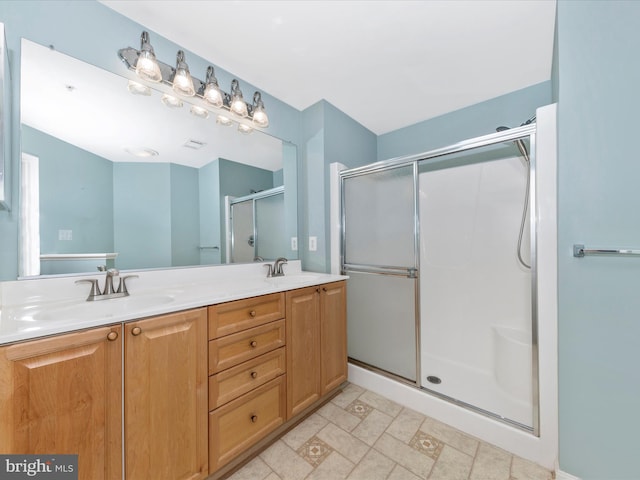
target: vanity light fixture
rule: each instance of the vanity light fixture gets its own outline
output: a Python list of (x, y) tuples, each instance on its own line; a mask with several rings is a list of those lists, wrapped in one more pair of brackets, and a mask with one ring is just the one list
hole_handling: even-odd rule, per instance
[(247, 105), (244, 101), (242, 92), (240, 89), (238, 81), (235, 79), (233, 79), (231, 85), (231, 95), (230, 108), (231, 112), (240, 117), (248, 117), (248, 109)]
[(219, 87), (217, 79), (215, 76), (213, 67), (209, 66), (207, 69), (204, 90), (202, 93), (202, 95), (206, 103), (214, 107), (218, 108), (222, 107), (223, 103), (223, 95)]
[(176, 67), (172, 81), (174, 91), (182, 95), (191, 97), (195, 95), (194, 83), (190, 74), (188, 66), (185, 61), (184, 56), (184, 51), (180, 50), (177, 52), (176, 63)]
[(168, 94), (163, 94), (161, 98), (162, 103), (166, 106), (170, 108), (180, 108), (184, 105), (183, 104), (182, 100), (178, 98)]
[[(190, 74), (183, 50), (179, 50), (176, 57), (175, 67), (157, 60), (149, 40), (149, 32), (143, 31), (141, 37), (141, 45), (140, 50), (130, 47), (124, 48), (118, 51), (118, 55), (129, 70), (135, 71), (138, 78), (143, 82), (154, 82), (171, 87), (174, 91), (182, 96), (191, 97), (187, 102), (193, 106), (191, 112), (195, 115), (206, 118), (203, 110), (215, 113), (217, 122), (223, 125), (230, 125), (234, 123), (245, 126), (238, 129), (244, 133), (248, 133), (254, 128), (268, 128), (269, 122), (260, 92), (254, 92), (252, 104), (244, 101), (238, 80), (234, 78), (231, 83), (231, 93), (227, 93), (220, 89), (213, 67), (209, 66), (206, 71), (206, 76), (204, 82)], [(161, 102), (170, 107), (175, 108), (183, 106), (182, 100), (171, 95), (165, 91)], [(147, 95), (136, 88), (128, 87), (132, 93)]]
[(250, 134), (253, 130), (254, 129), (250, 126), (245, 124), (238, 124), (238, 131), (244, 134)]
[(150, 96), (151, 94), (151, 89), (147, 86), (137, 82), (130, 80), (129, 79), (127, 87), (130, 93), (137, 95)]
[(162, 76), (159, 65), (156, 59), (153, 48), (149, 42), (149, 32), (143, 31), (141, 35), (141, 48), (136, 62), (135, 63), (135, 73), (142, 79), (156, 83), (162, 81)]
[(269, 123), (268, 119), (261, 96), (260, 92), (255, 92), (253, 99), (253, 124), (259, 127), (264, 128), (268, 127)]
[(201, 107), (196, 105), (192, 105), (190, 109), (190, 113), (197, 117), (204, 119), (207, 119), (209, 116), (209, 111), (204, 108)]

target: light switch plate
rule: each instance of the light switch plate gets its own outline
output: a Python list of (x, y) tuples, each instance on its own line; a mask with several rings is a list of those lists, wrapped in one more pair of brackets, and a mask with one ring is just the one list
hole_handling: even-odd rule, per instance
[(59, 230), (58, 233), (58, 240), (61, 241), (71, 241), (72, 239), (72, 230)]
[(317, 238), (318, 237), (313, 236), (309, 237), (309, 251), (317, 251)]
[(297, 237), (291, 237), (291, 250), (293, 251), (297, 251), (298, 249), (298, 241)]

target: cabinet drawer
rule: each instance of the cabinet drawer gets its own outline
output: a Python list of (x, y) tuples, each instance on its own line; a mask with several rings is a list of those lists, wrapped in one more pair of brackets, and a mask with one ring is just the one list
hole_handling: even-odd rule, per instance
[(234, 333), (280, 319), (284, 317), (284, 293), (278, 293), (209, 306), (209, 339), (213, 339)]
[(286, 395), (285, 391), (286, 375), (282, 375), (247, 394), (215, 410), (209, 414), (209, 446), (210, 474), (250, 447), (269, 433), (284, 423), (286, 412)]
[(234, 366), (285, 345), (285, 320), (279, 320), (274, 322), (210, 341), (209, 346), (209, 374), (213, 374)]
[(284, 373), (286, 368), (284, 347), (273, 351), (209, 377), (209, 409), (212, 410), (262, 385)]

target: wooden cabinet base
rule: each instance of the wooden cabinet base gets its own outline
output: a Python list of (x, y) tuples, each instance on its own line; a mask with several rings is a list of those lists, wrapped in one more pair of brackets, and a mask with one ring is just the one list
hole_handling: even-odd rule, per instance
[[(341, 392), (347, 382), (345, 382), (337, 388), (333, 390), (305, 409), (295, 416), (291, 418), (256, 442), (250, 447), (239, 453), (234, 457), (228, 460), (226, 464), (218, 466), (217, 469), (212, 468), (210, 476), (207, 480), (218, 480), (226, 478), (234, 472), (240, 469), (272, 444), (279, 439), (288, 431), (292, 429), (325, 404)], [(213, 439), (210, 439), (210, 447), (211, 447)]]

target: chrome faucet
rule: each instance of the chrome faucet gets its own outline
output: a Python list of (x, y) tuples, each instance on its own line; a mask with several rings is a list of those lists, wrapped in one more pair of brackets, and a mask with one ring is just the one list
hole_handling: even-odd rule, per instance
[(280, 257), (275, 260), (274, 265), (268, 264), (263, 265), (268, 268), (267, 277), (275, 277), (284, 276), (283, 265), (287, 263), (287, 259), (283, 257)]
[(280, 257), (275, 260), (273, 267), (273, 276), (276, 277), (280, 276), (284, 276), (283, 267), (283, 265), (287, 263), (287, 259), (283, 257)]
[[(126, 280), (129, 278), (138, 278), (138, 275), (128, 275), (123, 277), (119, 277), (119, 270), (113, 268), (106, 270), (105, 286), (101, 292), (98, 283), (98, 279), (82, 279), (75, 282), (76, 284), (85, 283), (91, 283), (91, 289), (86, 301), (96, 301), (129, 296), (126, 284)], [(113, 279), (116, 275), (120, 279), (119, 284), (117, 289), (114, 288)]]

